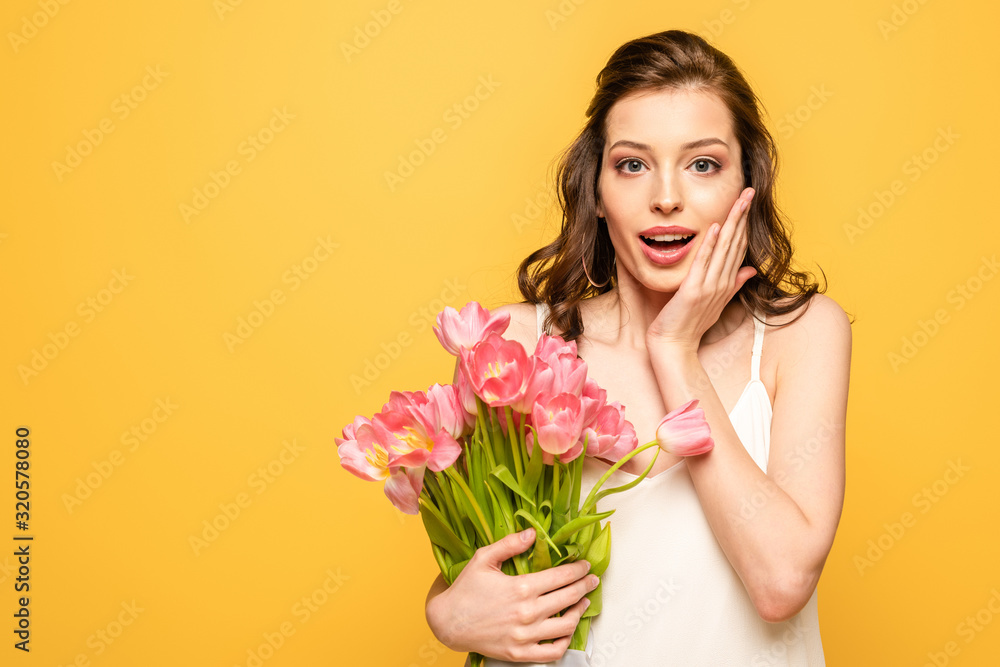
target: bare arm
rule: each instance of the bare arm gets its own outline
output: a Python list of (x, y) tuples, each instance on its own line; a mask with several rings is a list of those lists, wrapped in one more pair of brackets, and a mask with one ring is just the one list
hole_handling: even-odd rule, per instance
[(743, 582), (762, 619), (777, 623), (793, 616), (806, 604), (816, 586), (829, 552), (842, 511), (845, 483), (845, 427), (852, 331), (845, 314), (833, 300), (818, 294), (788, 337), (780, 352), (774, 401), (768, 469), (766, 474), (758, 467), (739, 440), (728, 415), (695, 353), (670, 349), (649, 350), (664, 404), (669, 411), (693, 398), (698, 398), (711, 428), (715, 447), (710, 453), (688, 459), (688, 469), (713, 532)]

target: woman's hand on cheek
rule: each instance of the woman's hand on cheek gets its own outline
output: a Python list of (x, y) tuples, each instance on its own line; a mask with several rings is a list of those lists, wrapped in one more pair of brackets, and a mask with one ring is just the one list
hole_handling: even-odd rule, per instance
[(647, 347), (651, 349), (696, 353), (703, 335), (719, 318), (725, 306), (750, 278), (756, 274), (756, 268), (741, 266), (748, 244), (748, 230), (749, 204), (754, 194), (753, 188), (746, 188), (734, 204), (723, 226), (711, 225), (696, 253), (690, 270), (677, 291), (647, 330)]

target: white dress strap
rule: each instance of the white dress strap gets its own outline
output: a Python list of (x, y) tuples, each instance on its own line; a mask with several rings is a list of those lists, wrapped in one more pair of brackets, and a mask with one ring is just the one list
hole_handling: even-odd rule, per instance
[(548, 306), (544, 302), (536, 303), (537, 329), (536, 340), (541, 338), (541, 336), (544, 330), (544, 320), (548, 313)]
[(760, 377), (759, 373), (762, 351), (763, 340), (766, 320), (766, 314), (758, 311), (757, 315), (760, 319), (754, 318), (754, 339), (752, 352), (751, 369), (751, 381), (759, 381)]

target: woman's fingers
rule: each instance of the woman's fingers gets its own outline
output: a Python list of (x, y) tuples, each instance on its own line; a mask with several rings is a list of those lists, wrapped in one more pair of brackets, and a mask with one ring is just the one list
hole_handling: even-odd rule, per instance
[[(574, 632), (589, 602), (585, 597), (566, 610), (562, 616), (547, 618), (537, 625), (537, 632), (532, 633), (535, 643), (523, 647), (516, 651), (516, 657), (518, 661), (527, 661), (543, 663), (556, 661), (564, 655), (572, 638)], [(550, 643), (536, 643), (548, 639), (555, 640)]]
[(547, 663), (559, 660), (565, 653), (571, 640), (571, 636), (565, 636), (551, 643), (541, 644), (537, 644), (519, 649), (514, 657), (519, 662)]
[(510, 558), (526, 551), (533, 545), (535, 540), (533, 527), (518, 533), (512, 533), (494, 543), (478, 548), (473, 556), (473, 560), (499, 571), (503, 562)]
[(748, 242), (748, 234), (749, 202), (747, 207), (740, 217), (734, 230), (734, 237), (726, 257), (726, 261), (722, 271), (722, 277), (735, 276), (744, 259)]
[(700, 286), (704, 280), (704, 276), (708, 273), (713, 254), (714, 249), (717, 244), (719, 228), (717, 225), (710, 225), (705, 237), (698, 250), (688, 275), (685, 277), (684, 282), (689, 282), (694, 284)]
[(569, 585), (542, 596), (540, 600), (541, 604), (539, 610), (542, 618), (547, 618), (578, 602), (581, 598), (597, 587), (599, 580), (595, 575), (589, 575)]
[[(743, 231), (739, 224), (748, 216), (750, 198), (755, 193), (749, 188), (742, 193), (735, 203), (722, 227), (717, 243), (718, 251), (713, 254), (712, 261), (707, 270), (708, 278), (714, 280), (714, 284), (718, 285), (720, 281), (724, 283), (727, 276), (725, 270), (729, 263), (730, 256), (738, 249), (732, 246), (738, 245), (736, 234)], [(747, 208), (742, 208), (745, 202)]]
[[(583, 559), (572, 563), (568, 563), (534, 573), (522, 575), (528, 583), (528, 593), (534, 597), (539, 597), (584, 579), (590, 570), (591, 564)], [(571, 601), (551, 613), (558, 611), (568, 605)]]
[(574, 604), (568, 607), (563, 615), (559, 616), (552, 615), (541, 622), (539, 628), (539, 639), (553, 639), (572, 635), (580, 620), (582, 615), (589, 605), (589, 600), (585, 598), (581, 598)]

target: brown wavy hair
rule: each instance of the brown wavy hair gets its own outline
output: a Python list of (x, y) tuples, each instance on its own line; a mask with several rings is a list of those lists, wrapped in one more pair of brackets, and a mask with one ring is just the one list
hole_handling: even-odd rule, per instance
[[(597, 77), (597, 89), (585, 113), (588, 119), (582, 131), (562, 154), (558, 164), (558, 198), (562, 213), (562, 227), (557, 239), (526, 257), (516, 270), (519, 290), (529, 303), (545, 302), (550, 308), (544, 329), (558, 325), (563, 339), (575, 340), (584, 332), (579, 304), (583, 299), (607, 292), (616, 287), (615, 254), (604, 219), (597, 217), (597, 187), (606, 139), (606, 120), (614, 103), (629, 94), (654, 90), (703, 90), (715, 93), (728, 108), (741, 149), (744, 186), (756, 189), (748, 214), (748, 247), (742, 266), (753, 266), (758, 273), (744, 284), (736, 296), (751, 315), (757, 309), (771, 316), (792, 312), (815, 293), (824, 293), (810, 273), (791, 270), (792, 246), (783, 217), (773, 198), (779, 160), (775, 144), (761, 117), (759, 99), (733, 61), (698, 35), (678, 30), (670, 30), (629, 41), (615, 51)], [(592, 287), (586, 273), (602, 287)], [(779, 305), (780, 298), (791, 299)]]

